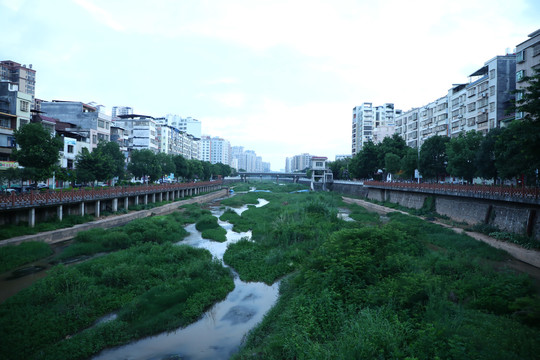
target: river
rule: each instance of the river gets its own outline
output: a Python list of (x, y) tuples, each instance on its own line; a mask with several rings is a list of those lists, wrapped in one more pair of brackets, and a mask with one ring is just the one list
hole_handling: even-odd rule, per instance
[[(273, 306), (277, 299), (279, 283), (277, 282), (270, 286), (263, 283), (253, 282), (247, 283), (240, 280), (237, 274), (233, 270), (235, 288), (224, 300), (216, 304), (202, 316), (200, 320), (188, 326), (169, 333), (165, 333), (142, 339), (120, 347), (104, 350), (93, 359), (98, 360), (138, 360), (178, 359), (203, 360), (227, 359), (238, 350), (246, 334), (261, 321), (267, 311)], [(232, 232), (232, 225), (226, 222), (219, 221), (220, 225), (227, 230), (227, 241), (223, 243), (203, 239), (193, 224), (185, 226), (190, 235), (179, 243), (209, 250), (213, 256), (221, 260), (228, 244), (233, 243), (244, 237), (251, 237), (251, 232), (241, 233)], [(220, 217), (224, 210), (218, 207), (211, 207), (212, 215)], [(257, 207), (265, 205), (269, 202), (260, 198)], [(239, 213), (245, 211), (247, 207), (239, 209), (232, 209)]]

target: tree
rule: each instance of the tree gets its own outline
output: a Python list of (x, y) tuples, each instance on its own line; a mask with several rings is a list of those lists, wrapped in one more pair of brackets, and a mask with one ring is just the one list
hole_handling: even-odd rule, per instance
[(474, 161), (476, 169), (476, 175), (485, 179), (496, 179), (498, 176), (498, 172), (495, 163), (495, 144), (497, 139), (502, 132), (502, 129), (496, 128), (489, 131), (483, 138), (480, 144), (479, 149), (477, 153)]
[(386, 172), (392, 174), (396, 174), (400, 169), (400, 165), (401, 160), (399, 156), (393, 153), (387, 153), (385, 156), (385, 166)]
[(406, 151), (405, 155), (401, 159), (400, 167), (403, 172), (402, 177), (411, 179), (414, 175), (416, 169), (418, 169), (418, 162), (419, 154), (418, 149), (409, 147)]
[(535, 178), (536, 170), (540, 168), (540, 162), (539, 149), (540, 143), (539, 139), (540, 133), (538, 128), (538, 124), (528, 121), (514, 121), (500, 133), (495, 143), (495, 164), (501, 178), (509, 179), (523, 175)]
[(408, 148), (405, 141), (401, 136), (397, 134), (393, 134), (392, 137), (385, 137), (381, 143), (377, 144), (378, 152), (378, 168), (382, 168), (386, 167), (385, 163), (386, 159), (386, 155), (391, 153), (397, 155), (401, 159), (405, 154)]
[(202, 180), (207, 181), (209, 180), (212, 174), (212, 165), (210, 162), (206, 161), (203, 161), (201, 162), (203, 171), (202, 174)]
[(170, 174), (175, 172), (176, 168), (175, 164), (171, 155), (163, 153), (159, 153), (157, 154), (156, 155), (156, 161), (159, 165), (160, 169), (160, 173), (159, 177), (162, 178), (162, 177)]
[(128, 170), (137, 178), (142, 178), (149, 175), (150, 181), (154, 181), (160, 178), (161, 174), (161, 169), (155, 155), (153, 151), (148, 149), (143, 149), (139, 150), (133, 150), (131, 154), (131, 160), (128, 166)]
[(196, 159), (190, 159), (192, 160), (188, 160), (188, 166), (189, 170), (188, 175), (188, 179), (193, 179), (198, 178), (202, 179), (203, 177), (203, 169), (202, 162)]
[(364, 144), (362, 151), (358, 152), (352, 160), (350, 166), (350, 171), (354, 178), (372, 178), (378, 170), (378, 149), (371, 140)]
[(189, 173), (188, 162), (182, 155), (175, 155), (177, 156), (173, 156), (173, 162), (175, 166), (175, 170), (174, 172), (176, 177), (179, 178), (187, 178)]
[(14, 136), (19, 148), (13, 150), (13, 157), (21, 166), (36, 169), (34, 180), (45, 180), (51, 177), (54, 168), (57, 164), (59, 160), (59, 153), (63, 146), (63, 142), (62, 138), (58, 136), (54, 136), (39, 123), (31, 123), (25, 125), (14, 131)]
[(540, 69), (536, 67), (532, 76), (526, 76), (521, 80), (528, 84), (523, 91), (518, 91), (518, 97), (516, 101), (516, 110), (523, 113), (525, 121), (533, 122), (537, 123), (540, 122)]
[(331, 170), (333, 174), (333, 178), (336, 180), (348, 180), (349, 178), (348, 167), (349, 166), (352, 159), (350, 158), (344, 158), (346, 159), (335, 160), (337, 161), (329, 162), (328, 165), (329, 169)]
[(435, 178), (438, 182), (439, 176), (443, 176), (446, 172), (447, 159), (446, 148), (446, 144), (449, 140), (449, 137), (436, 135), (427, 139), (422, 145), (420, 149), (419, 160), (419, 168), (420, 172), (424, 178)]
[(92, 155), (87, 148), (83, 148), (79, 154), (77, 154), (75, 162), (76, 172), (76, 178), (79, 183), (88, 183), (93, 182), (97, 179), (95, 174), (99, 172), (97, 157)]
[(114, 177), (123, 178), (125, 173), (125, 163), (126, 159), (119, 146), (116, 142), (106, 141), (100, 141), (97, 146), (98, 147), (91, 152), (100, 158), (101, 165), (103, 168), (101, 172), (102, 176), (96, 173), (98, 180), (108, 180)]
[(533, 76), (527, 76), (522, 79), (527, 85), (523, 90), (517, 92), (517, 99), (515, 103), (515, 110), (523, 114), (523, 120), (511, 123), (501, 134), (495, 145), (495, 152), (497, 156), (496, 165), (501, 177), (506, 178), (511, 178), (515, 176), (525, 175), (530, 178), (535, 178), (540, 167), (540, 69), (535, 69)]
[(458, 137), (449, 140), (446, 145), (446, 150), (448, 161), (446, 169), (449, 174), (457, 177), (464, 178), (467, 182), (472, 183), (472, 180), (477, 171), (475, 160), (479, 151), (483, 137), (482, 133), (473, 130), (464, 134), (460, 133)]

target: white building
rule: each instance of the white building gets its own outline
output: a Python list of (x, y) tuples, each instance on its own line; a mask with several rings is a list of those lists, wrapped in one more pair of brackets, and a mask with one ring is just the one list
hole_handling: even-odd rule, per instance
[(130, 115), (122, 115), (115, 121), (115, 125), (124, 128), (128, 133), (128, 142), (127, 146), (129, 151), (134, 150), (149, 149), (155, 153), (159, 153), (159, 146), (157, 130), (157, 125), (154, 119), (150, 116), (132, 114)]
[(164, 117), (167, 119), (167, 124), (177, 128), (181, 131), (185, 132), (194, 136), (201, 139), (201, 122), (198, 120), (191, 117), (183, 118), (178, 115), (172, 114), (168, 114)]
[(396, 133), (404, 138), (408, 146), (419, 147), (430, 137), (435, 135), (455, 137), (462, 133), (473, 130), (485, 133), (500, 126), (514, 117), (507, 113), (514, 97), (515, 83), (514, 78), (516, 63), (516, 57), (513, 53), (503, 56), (497, 56), (489, 60), (479, 69), (470, 75), (470, 83), (454, 84), (447, 94), (423, 106), (406, 111), (396, 117)]
[[(516, 100), (521, 99), (523, 89), (528, 86), (528, 83), (522, 80), (526, 76), (533, 76), (535, 67), (537, 70), (540, 66), (540, 29), (528, 35), (527, 40), (517, 45), (516, 50), (516, 72), (515, 76), (516, 82), (516, 90), (519, 90), (516, 94)], [(519, 119), (523, 118), (524, 113), (516, 113), (516, 118)]]
[[(375, 140), (380, 141), (387, 135), (392, 135), (388, 133), (394, 129), (396, 117), (402, 114), (402, 110), (396, 110), (393, 103), (386, 103), (383, 105), (374, 107), (371, 102), (365, 102), (361, 105), (353, 108), (352, 125), (352, 145), (351, 152), (353, 157), (362, 149), (364, 144), (371, 140), (375, 142)], [(386, 127), (378, 131), (376, 140), (374, 136), (374, 130), (379, 127)]]
[(121, 115), (130, 115), (134, 113), (132, 107), (122, 106), (113, 106), (112, 109), (112, 119), (114, 120)]

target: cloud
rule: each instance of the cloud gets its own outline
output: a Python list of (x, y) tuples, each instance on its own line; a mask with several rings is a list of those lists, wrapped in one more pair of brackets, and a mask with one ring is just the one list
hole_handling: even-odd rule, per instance
[(88, 0), (73, 0), (75, 3), (87, 11), (98, 21), (110, 28), (116, 31), (121, 32), (125, 30), (123, 26), (118, 23), (110, 13)]

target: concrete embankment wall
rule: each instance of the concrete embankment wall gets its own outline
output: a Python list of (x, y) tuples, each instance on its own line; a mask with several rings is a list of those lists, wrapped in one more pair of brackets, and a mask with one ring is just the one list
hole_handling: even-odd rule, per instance
[(70, 228), (61, 229), (37, 234), (17, 237), (0, 241), (0, 246), (7, 245), (13, 245), (28, 241), (41, 241), (51, 244), (68, 240), (73, 238), (78, 232), (88, 230), (95, 228), (109, 228), (124, 225), (133, 220), (150, 216), (167, 214), (177, 210), (179, 206), (187, 204), (198, 203), (205, 203), (220, 198), (228, 196), (228, 189), (224, 189), (214, 192), (184, 200), (178, 201), (161, 206), (152, 209), (136, 211), (123, 215), (115, 215), (105, 218), (82, 224), (76, 225)]
[(386, 201), (398, 204), (405, 207), (415, 209), (421, 209), (430, 197), (434, 205), (434, 209), (438, 214), (448, 216), (450, 219), (472, 225), (483, 224), (491, 225), (503, 231), (519, 234), (526, 234), (540, 240), (540, 209), (539, 205), (529, 204), (513, 203), (505, 201), (489, 200), (456, 196), (387, 189), (367, 188), (358, 183), (351, 182), (349, 183), (336, 183), (332, 184), (331, 190), (345, 195), (352, 195), (378, 201)]

